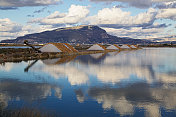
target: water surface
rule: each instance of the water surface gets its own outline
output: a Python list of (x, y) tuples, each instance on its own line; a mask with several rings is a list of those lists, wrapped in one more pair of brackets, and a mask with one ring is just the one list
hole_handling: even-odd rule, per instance
[[(145, 48), (140, 50), (130, 51), (115, 52), (104, 54), (97, 54), (77, 56), (72, 56), (54, 59), (38, 60), (16, 63), (6, 63), (0, 65), (0, 110), (16, 110), (23, 108), (37, 109), (48, 114), (54, 114), (60, 117), (97, 117), (130, 116), (139, 117), (143, 116), (150, 117), (176, 117), (176, 48)], [(33, 66), (29, 67), (31, 63)]]

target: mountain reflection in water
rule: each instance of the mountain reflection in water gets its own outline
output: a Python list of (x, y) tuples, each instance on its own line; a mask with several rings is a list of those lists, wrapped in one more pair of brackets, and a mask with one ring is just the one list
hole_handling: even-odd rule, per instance
[[(149, 48), (145, 49), (132, 51), (115, 52), (106, 54), (104, 53), (88, 55), (74, 56), (67, 56), (62, 58), (42, 60), (17, 63), (5, 63), (4, 65), (0, 65), (0, 108), (10, 108), (9, 102), (13, 102), (15, 98), (16, 103), (24, 100), (24, 102), (32, 102), (40, 100), (40, 104), (46, 108), (60, 113), (61, 116), (86, 116), (90, 117), (105, 116), (127, 116), (125, 115), (136, 116), (156, 117), (165, 116), (176, 116), (176, 48)], [(25, 68), (29, 72), (23, 72)]]

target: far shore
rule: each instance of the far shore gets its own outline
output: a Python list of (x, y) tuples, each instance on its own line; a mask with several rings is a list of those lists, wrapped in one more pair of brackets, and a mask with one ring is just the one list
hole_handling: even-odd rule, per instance
[[(79, 45), (74, 45), (72, 46), (80, 52), (65, 53), (63, 52), (56, 53), (48, 52), (43, 53), (39, 53), (35, 51), (31, 48), (21, 48), (19, 47), (24, 46), (26, 47), (28, 45), (20, 44), (0, 44), (0, 59), (0, 63), (9, 62), (16, 62), (32, 60), (44, 59), (57, 58), (65, 56), (74, 56), (90, 54), (103, 53), (105, 53), (117, 51), (122, 51), (129, 50), (127, 51), (134, 50), (135, 50), (147, 47), (153, 47), (157, 48), (162, 47), (166, 47), (175, 48), (176, 46), (176, 45), (170, 44), (163, 44), (143, 45), (139, 45), (137, 49), (127, 49), (113, 50), (95, 51), (90, 51), (86, 50), (91, 46), (89, 44)], [(41, 44), (34, 44), (31, 46), (37, 46), (41, 47), (43, 45)], [(20, 48), (10, 48), (12, 46), (18, 47)], [(107, 44), (103, 46), (107, 47), (109, 45)], [(2, 47), (8, 47), (9, 45), (9, 48), (1, 48)]]
[[(102, 51), (98, 50), (94, 51), (90, 51), (86, 50), (87, 47), (83, 48), (76, 48), (79, 49), (79, 52), (66, 53), (62, 52), (57, 53), (53, 52), (48, 52), (38, 53), (33, 50), (34, 49), (28, 48), (1, 48), (0, 51), (0, 63), (9, 62), (18, 62), (31, 60), (46, 59), (58, 58), (68, 56), (75, 56), (84, 55), (100, 53), (117, 52), (121, 51), (125, 51), (138, 50), (136, 49), (129, 49), (113, 50), (106, 50)], [(138, 49), (140, 49), (139, 47)]]
[[(176, 47), (176, 44), (136, 44), (140, 47)], [(26, 44), (22, 44), (10, 43), (0, 43), (0, 47), (3, 47), (8, 46), (6, 47), (11, 46), (19, 47), (24, 46), (28, 46)], [(92, 44), (70, 44), (73, 45), (75, 47), (76, 47), (78, 46), (76, 45), (80, 45), (78, 47), (82, 47), (90, 45), (94, 45)], [(32, 46), (39, 46), (39, 47), (44, 45), (46, 44), (32, 44)], [(105, 46), (109, 45), (111, 44), (101, 44)], [(122, 45), (120, 44), (119, 44), (117, 45)], [(131, 43), (130, 45), (132, 45)]]

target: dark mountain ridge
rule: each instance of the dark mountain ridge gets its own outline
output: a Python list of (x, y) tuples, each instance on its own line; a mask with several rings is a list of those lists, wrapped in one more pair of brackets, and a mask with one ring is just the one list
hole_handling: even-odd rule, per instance
[(151, 41), (147, 40), (135, 39), (127, 38), (123, 38), (110, 35), (104, 30), (97, 26), (91, 25), (82, 25), (80, 26), (71, 27), (65, 28), (60, 28), (50, 31), (45, 31), (40, 33), (28, 34), (24, 36), (18, 37), (16, 39), (12, 40), (4, 40), (0, 42), (3, 43), (23, 43), (25, 39), (26, 40), (27, 40), (31, 43), (47, 43), (52, 42), (57, 43), (61, 43), (84, 44), (105, 43), (103, 44), (115, 44), (113, 43), (120, 44), (143, 44), (152, 43)]

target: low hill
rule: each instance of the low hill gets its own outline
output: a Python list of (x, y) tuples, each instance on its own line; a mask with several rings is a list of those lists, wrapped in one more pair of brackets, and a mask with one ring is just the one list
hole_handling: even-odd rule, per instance
[(27, 40), (31, 43), (47, 43), (51, 42), (64, 43), (73, 43), (78, 44), (76, 43), (83, 44), (88, 44), (101, 43), (105, 43), (109, 44), (113, 43), (122, 44), (144, 44), (151, 43), (151, 41), (145, 40), (136, 39), (126, 38), (122, 38), (110, 35), (104, 30), (97, 26), (89, 25), (83, 25), (79, 26), (66, 28), (59, 28), (51, 31), (47, 31), (39, 33), (30, 34), (23, 36), (17, 38), (13, 40), (4, 40), (0, 42), (3, 43), (23, 43), (25, 39), (26, 40)]

